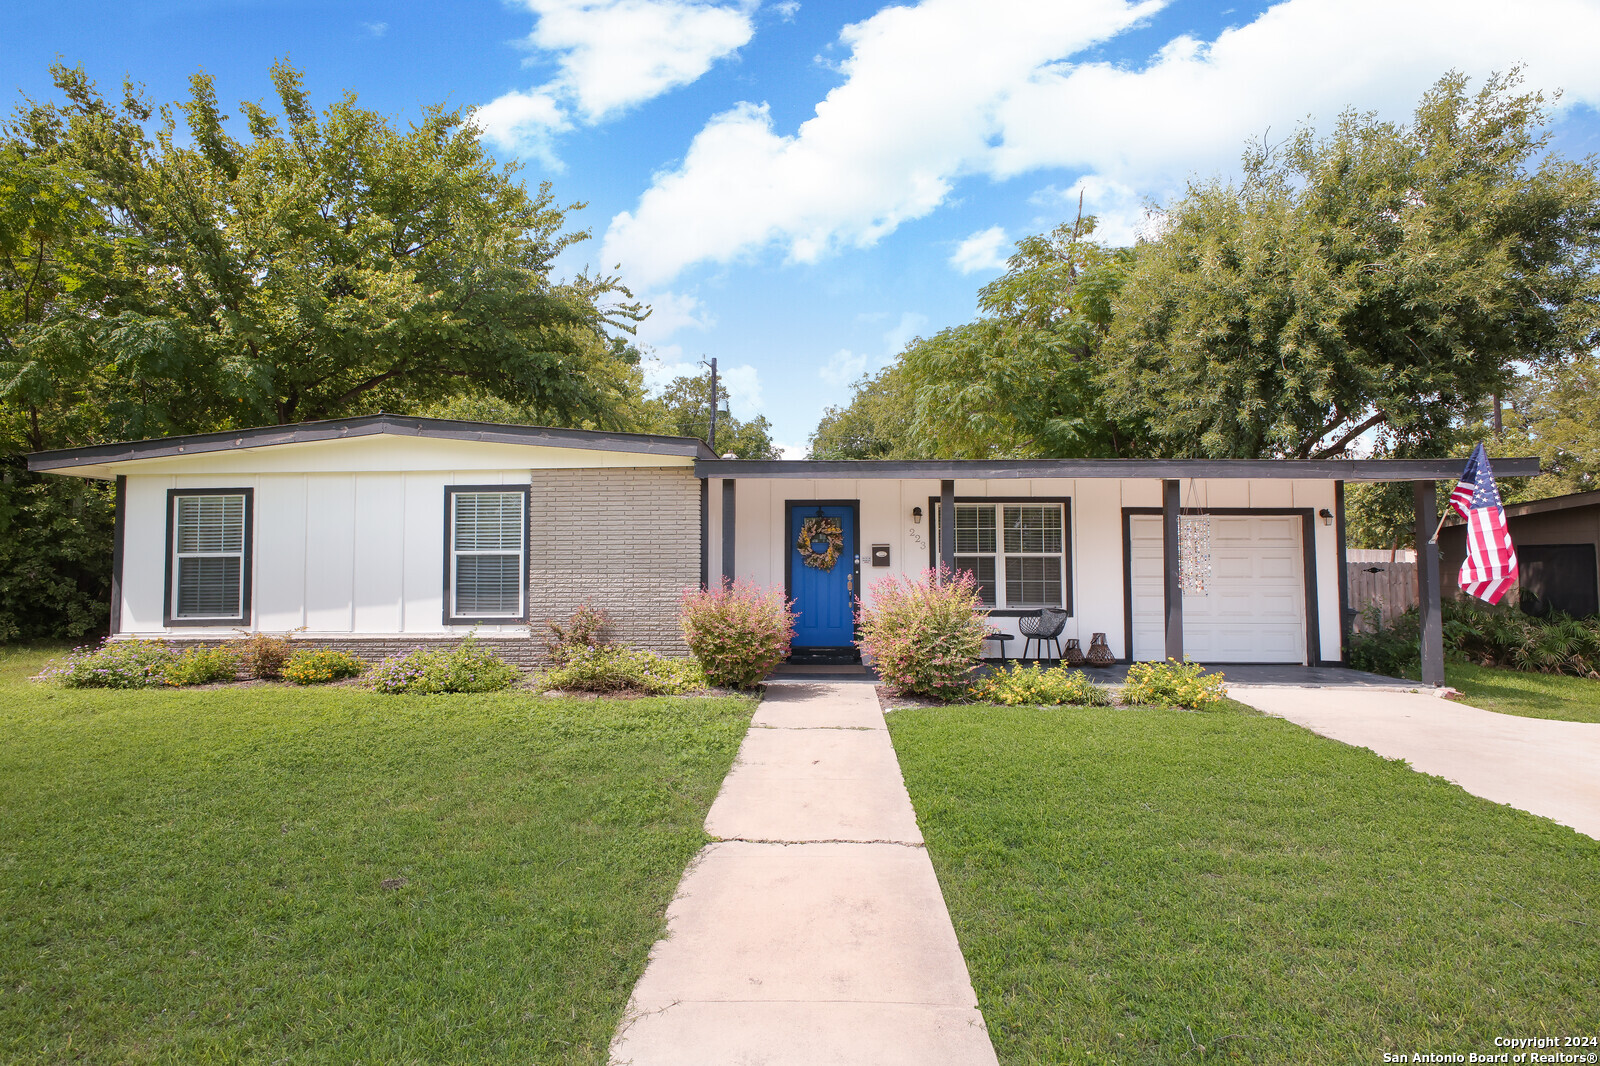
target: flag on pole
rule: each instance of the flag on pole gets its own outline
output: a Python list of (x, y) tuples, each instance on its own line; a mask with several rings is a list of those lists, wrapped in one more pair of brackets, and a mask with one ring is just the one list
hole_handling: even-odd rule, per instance
[(1483, 445), (1479, 443), (1471, 455), (1456, 488), (1450, 493), (1449, 502), (1466, 522), (1466, 556), (1458, 575), (1458, 586), (1469, 594), (1493, 604), (1497, 604), (1518, 578), (1518, 562), (1508, 530), (1501, 499), (1494, 481), (1491, 466)]

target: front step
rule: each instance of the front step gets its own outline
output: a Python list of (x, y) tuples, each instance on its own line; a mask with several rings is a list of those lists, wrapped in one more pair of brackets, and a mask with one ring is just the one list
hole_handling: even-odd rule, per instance
[(792, 649), (786, 663), (792, 666), (829, 666), (836, 667), (860, 664), (860, 652), (856, 647), (833, 648), (822, 648), (807, 647)]

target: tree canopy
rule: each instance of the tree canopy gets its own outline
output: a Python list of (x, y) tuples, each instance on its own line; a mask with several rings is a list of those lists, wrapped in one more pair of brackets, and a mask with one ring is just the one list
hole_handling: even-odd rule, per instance
[(1516, 77), (1493, 78), (1470, 97), (1463, 76), (1451, 74), (1425, 95), (1409, 125), (1381, 122), (1369, 114), (1346, 113), (1325, 140), (1304, 129), (1280, 150), (1259, 145), (1246, 155), (1242, 183), (1198, 182), (1165, 213), (1161, 237), (1141, 246), (1118, 297), (1104, 351), (1104, 383), (1114, 419), (1143, 427), (1154, 450), (1173, 455), (1318, 458), (1342, 455), (1363, 438), (1396, 455), (1448, 454), (1464, 417), (1511, 384), (1519, 365), (1553, 366), (1595, 346), (1600, 189), (1593, 166), (1545, 154), (1547, 113), (1542, 96), (1515, 92)]
[[(27, 103), (7, 129), (7, 167), (34, 190), (32, 213), (47, 216), (42, 238), (69, 255), (49, 271), (63, 280), (48, 314), (28, 322), (9, 312), (0, 360), (0, 399), (27, 413), (29, 446), (50, 444), (30, 429), (37, 412), (87, 403), (103, 412), (111, 434), (137, 435), (285, 422), (418, 407), (469, 390), (540, 410), (553, 422), (612, 422), (623, 403), (605, 327), (628, 328), (643, 312), (613, 278), (582, 276), (561, 283), (550, 276), (554, 256), (587, 233), (564, 232), (567, 209), (556, 206), (548, 182), (532, 194), (488, 155), (460, 111), (431, 106), (406, 130), (347, 96), (317, 113), (296, 70), (281, 61), (272, 68), (278, 111), (243, 102), (244, 136), (236, 139), (207, 75), (194, 75), (188, 101), (156, 109), (129, 86), (118, 104), (106, 101), (78, 69), (53, 68), (63, 102)], [(7, 266), (4, 287), (26, 297), (45, 249), (22, 246)]]
[(513, 167), (496, 164), (462, 111), (430, 106), (409, 126), (359, 106), (351, 94), (317, 111), (294, 68), (281, 61), (271, 69), (275, 106), (243, 102), (236, 120), (224, 114), (208, 75), (195, 74), (187, 101), (157, 107), (131, 84), (109, 101), (78, 68), (53, 67), (57, 99), (22, 102), (0, 132), (0, 638), (82, 635), (103, 622), (109, 569), (109, 498), (102, 486), (26, 474), (21, 452), (105, 441), (355, 415), (480, 410), (543, 424), (635, 429), (643, 411), (638, 355), (623, 338), (646, 312), (613, 277), (584, 274), (563, 281), (552, 274), (556, 255), (589, 234), (571, 230), (548, 182), (528, 190)]
[[(1004, 275), (979, 291), (979, 318), (910, 343), (895, 366), (860, 385), (851, 405), (828, 412), (816, 444), (846, 455), (864, 429), (902, 453), (959, 456), (1330, 457), (1362, 452), (1406, 456), (1455, 455), (1493, 395), (1519, 395), (1525, 408), (1547, 410), (1545, 440), (1580, 436), (1577, 424), (1519, 392), (1519, 381), (1554, 398), (1581, 385), (1583, 361), (1600, 340), (1600, 184), (1593, 159), (1572, 162), (1547, 151), (1547, 104), (1539, 94), (1519, 92), (1516, 73), (1491, 79), (1472, 95), (1461, 75), (1446, 75), (1424, 96), (1408, 124), (1347, 111), (1326, 138), (1305, 127), (1281, 147), (1259, 144), (1247, 150), (1240, 182), (1198, 181), (1153, 218), (1152, 235), (1130, 249), (1110, 249), (1092, 240), (1092, 219), (1020, 241)], [(900, 420), (883, 418), (887, 396)]]

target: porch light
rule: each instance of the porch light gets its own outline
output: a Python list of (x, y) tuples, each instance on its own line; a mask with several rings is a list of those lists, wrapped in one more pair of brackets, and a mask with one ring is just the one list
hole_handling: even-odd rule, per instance
[(1335, 516), (1332, 511), (1326, 508), (1321, 508), (1318, 513), (1322, 519), (1325, 526), (1333, 526)]
[(920, 524), (923, 516), (923, 512), (921, 506), (914, 506), (911, 512), (911, 516), (914, 524)]

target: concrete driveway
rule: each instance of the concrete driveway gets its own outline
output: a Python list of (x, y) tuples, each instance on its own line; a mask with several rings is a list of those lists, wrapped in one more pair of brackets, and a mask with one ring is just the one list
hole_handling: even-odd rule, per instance
[(1304, 726), (1321, 735), (1370, 750), (1389, 759), (1404, 759), (1417, 771), (1442, 777), (1481, 797), (1543, 816), (1600, 839), (1600, 725), (1520, 717), (1492, 712), (1399, 687), (1310, 686), (1230, 684), (1230, 695), (1240, 702)]

